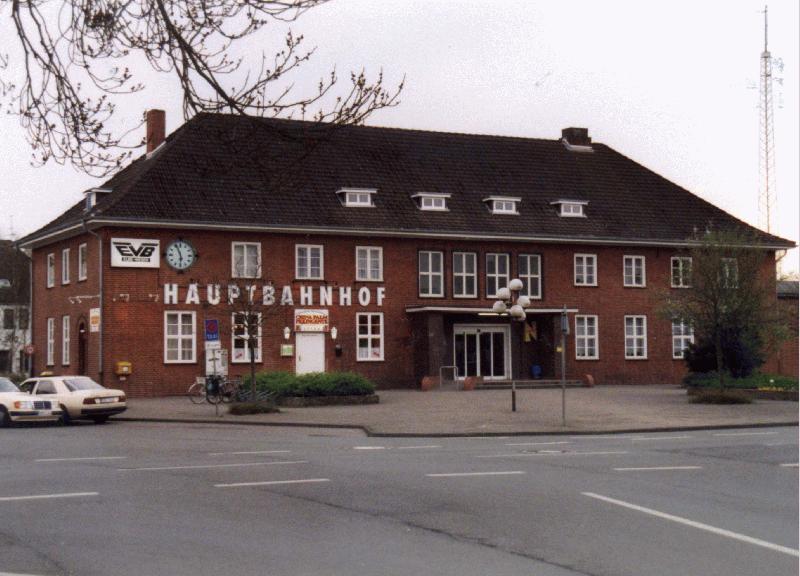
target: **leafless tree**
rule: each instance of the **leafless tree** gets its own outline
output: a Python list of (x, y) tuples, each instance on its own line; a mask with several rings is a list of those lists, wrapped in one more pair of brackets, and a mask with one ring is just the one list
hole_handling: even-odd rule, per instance
[(144, 62), (154, 71), (173, 74), (182, 89), (184, 115), (187, 119), (200, 112), (229, 112), (242, 115), (303, 118), (333, 126), (362, 123), (374, 111), (396, 105), (404, 83), (392, 89), (385, 88), (382, 72), (371, 81), (363, 70), (349, 74), (349, 86), (338, 96), (333, 91), (339, 80), (335, 69), (321, 79), (311, 94), (295, 95), (292, 80), (295, 72), (314, 55), (315, 48), (306, 49), (303, 36), (287, 32), (281, 49), (269, 56), (263, 52), (255, 65), (237, 56), (236, 48), (268, 26), (295, 22), (306, 11), (329, 0), (50, 0), (0, 0), (0, 15), (7, 9), (17, 36), (20, 66), (9, 66), (9, 56), (0, 54), (0, 98), (19, 116), (34, 152), (34, 163), (67, 162), (92, 175), (104, 176), (117, 169), (143, 141), (131, 139), (141, 124), (123, 131), (114, 120), (120, 98), (144, 90), (139, 66)]

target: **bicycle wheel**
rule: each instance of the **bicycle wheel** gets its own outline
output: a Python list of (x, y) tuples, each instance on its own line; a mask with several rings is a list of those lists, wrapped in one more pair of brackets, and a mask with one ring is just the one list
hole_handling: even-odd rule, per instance
[(193, 404), (202, 404), (206, 400), (205, 393), (205, 386), (200, 383), (194, 383), (188, 388), (187, 395)]
[(222, 403), (231, 403), (235, 399), (236, 395), (236, 386), (231, 382), (226, 382), (221, 386), (220, 391), (220, 395)]

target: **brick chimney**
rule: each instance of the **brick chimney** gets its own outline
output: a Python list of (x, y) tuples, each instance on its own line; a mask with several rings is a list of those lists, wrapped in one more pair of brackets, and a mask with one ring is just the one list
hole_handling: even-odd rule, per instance
[(156, 149), (165, 139), (165, 110), (151, 109), (146, 112), (146, 152), (149, 153)]
[(589, 137), (587, 128), (571, 127), (569, 128), (562, 129), (562, 139), (568, 144), (574, 146), (591, 146), (591, 138)]

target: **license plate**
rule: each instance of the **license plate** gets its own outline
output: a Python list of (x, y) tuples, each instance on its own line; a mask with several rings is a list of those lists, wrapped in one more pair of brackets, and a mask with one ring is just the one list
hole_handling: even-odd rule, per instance
[(115, 397), (107, 397), (103, 398), (100, 398), (99, 401), (101, 403), (112, 403), (117, 401), (117, 398)]

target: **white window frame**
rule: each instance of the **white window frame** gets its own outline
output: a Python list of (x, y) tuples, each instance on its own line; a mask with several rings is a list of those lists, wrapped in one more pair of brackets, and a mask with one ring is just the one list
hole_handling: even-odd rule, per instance
[[(362, 282), (383, 282), (383, 251), (382, 247), (374, 246), (356, 246), (355, 255), (356, 280)], [(364, 274), (360, 274), (362, 270), (359, 265), (360, 252), (366, 251), (366, 266), (364, 269)], [(378, 254), (377, 263), (377, 277), (372, 277), (374, 270), (372, 257), (374, 252)]]
[[(371, 312), (367, 313), (356, 313), (356, 358), (357, 362), (373, 362), (384, 361), (384, 335), (385, 331), (384, 316), (382, 312)], [(377, 315), (380, 319), (380, 333), (376, 335), (372, 333), (372, 317)], [(373, 348), (372, 343), (377, 339), (379, 343), (380, 357), (372, 357), (371, 352)], [(367, 341), (367, 357), (362, 357), (360, 345), (362, 341)], [(361, 317), (367, 317), (366, 332), (362, 334), (360, 321)]]
[[(673, 288), (691, 288), (692, 257), (688, 256), (672, 256), (670, 263), (670, 286)], [(678, 283), (675, 282), (675, 277), (676, 265), (677, 263)]]
[[(624, 287), (642, 288), (646, 288), (646, 260), (645, 256), (639, 255), (623, 255), (623, 283)], [(641, 283), (636, 283), (636, 270), (638, 263), (641, 267)], [(630, 261), (630, 265), (631, 275), (628, 274), (628, 265)]]
[[(193, 364), (197, 362), (197, 332), (196, 311), (166, 310), (164, 313), (164, 331), (163, 336), (164, 364)], [(169, 360), (168, 356), (168, 347), (167, 343), (169, 338), (176, 338), (178, 341), (178, 359)], [(179, 329), (177, 335), (168, 336), (168, 319), (170, 315), (178, 315), (178, 320), (177, 324)], [(181, 334), (182, 320), (182, 315), (190, 315), (192, 319), (192, 333), (188, 335)], [(181, 359), (183, 349), (184, 351), (183, 341), (191, 336), (191, 359)]]
[[(597, 315), (575, 315), (575, 360), (599, 360), (599, 319)], [(585, 353), (589, 348), (589, 341), (593, 341), (594, 347), (594, 355), (589, 355)], [(593, 334), (588, 334), (589, 325), (587, 320), (592, 320), (593, 324)], [(580, 355), (581, 344), (583, 347), (584, 353)], [(582, 324), (583, 333), (581, 335), (581, 322)]]
[[(597, 269), (597, 254), (581, 253), (576, 253), (574, 256), (574, 286), (598, 286)], [(587, 264), (589, 260), (591, 260), (592, 268), (592, 274), (593, 282), (586, 282), (587, 272)], [(582, 276), (579, 277), (578, 270), (578, 260), (582, 258)]]
[(65, 314), (62, 318), (62, 366), (70, 366), (70, 316)]
[[(250, 356), (249, 339), (246, 333), (242, 336), (238, 336), (235, 331), (236, 321), (236, 316), (240, 315), (243, 316), (247, 315), (247, 312), (234, 312), (231, 316), (231, 363), (236, 364), (248, 364), (250, 361)], [(251, 312), (250, 315), (254, 315), (258, 317), (258, 323), (257, 346), (255, 350), (255, 363), (262, 363), (262, 350), (263, 346), (262, 327), (261, 319), (262, 315), (260, 312)], [(235, 352), (237, 339), (243, 341), (245, 353), (245, 358), (237, 360)]]
[(70, 248), (66, 248), (62, 250), (61, 261), (61, 284), (66, 285), (70, 283)]
[[(510, 265), (511, 265), (509, 253), (486, 253), (485, 266), (486, 288), (486, 298), (497, 298), (497, 290), (504, 287), (508, 287), (511, 275)], [(505, 257), (506, 265), (506, 273), (502, 275), (499, 271), (499, 258), (495, 259), (495, 273), (490, 273), (489, 262), (491, 257), (497, 257), (500, 256)], [(490, 290), (490, 279), (494, 279), (495, 289), (493, 294)], [(500, 281), (501, 277), (505, 279), (505, 284), (501, 286)]]
[[(624, 336), (625, 340), (624, 344), (626, 360), (648, 360), (647, 325), (647, 315), (624, 315)], [(628, 340), (633, 339), (633, 348), (634, 352), (641, 347), (643, 355), (629, 354)], [(643, 335), (636, 334), (638, 320), (641, 320)], [(628, 328), (628, 321), (633, 320), (633, 333), (629, 335)]]
[[(420, 250), (418, 253), (418, 296), (422, 298), (439, 298), (444, 297), (444, 284), (445, 280), (444, 269), (444, 254), (442, 251), (430, 250)], [(434, 254), (439, 254), (440, 270), (434, 272), (432, 263)], [(429, 290), (426, 294), (422, 292), (422, 277), (427, 277), (429, 281)], [(433, 292), (433, 278), (439, 276), (440, 292)], [(422, 255), (427, 253), (429, 266), (427, 270), (422, 270)]]
[(378, 191), (374, 189), (346, 188), (343, 188), (337, 191), (337, 194), (345, 207), (350, 207), (363, 208), (374, 207), (373, 196)]
[(55, 336), (55, 318), (47, 318), (47, 347), (46, 366), (54, 366), (55, 364), (54, 356)]
[(493, 214), (504, 215), (515, 215), (519, 214), (517, 207), (517, 201), (510, 199), (491, 199), (491, 210)]
[(584, 210), (584, 205), (579, 203), (568, 202), (560, 203), (560, 216), (565, 217), (585, 217)]
[[(324, 279), (324, 245), (299, 244), (295, 244), (295, 278), (301, 280), (320, 280)], [(319, 249), (319, 276), (311, 276), (311, 249)], [(304, 248), (307, 252), (306, 258), (307, 262), (307, 268), (303, 271), (305, 275), (301, 275), (300, 262), (300, 250)]]
[(671, 326), (672, 332), (672, 359), (681, 360), (685, 358), (685, 351), (690, 344), (694, 343), (694, 332), (693, 327), (689, 323), (679, 320), (673, 320)]
[[(468, 251), (454, 251), (452, 255), (453, 256), (452, 267), (453, 285), (452, 290), (453, 298), (477, 298), (478, 294), (478, 268), (477, 253)], [(466, 265), (468, 257), (471, 257), (473, 266), (473, 272), (466, 272)], [(470, 276), (472, 278), (473, 286), (472, 292), (466, 292), (467, 280)], [(456, 279), (457, 277), (462, 279), (462, 291), (458, 292), (456, 288)], [(462, 272), (457, 272), (456, 267), (456, 261), (457, 257), (461, 257), (461, 262)]]
[[(233, 278), (260, 278), (262, 274), (261, 257), (261, 242), (231, 242), (231, 273)], [(251, 272), (247, 267), (248, 255), (248, 248), (256, 247), (256, 270)], [(236, 247), (242, 247), (243, 255), (243, 260), (241, 270), (237, 270)]]
[(50, 288), (54, 287), (55, 283), (55, 253), (48, 253), (46, 259), (46, 287)]
[(420, 209), (427, 211), (447, 211), (446, 198), (442, 197), (434, 196), (422, 196), (420, 200)]
[[(540, 254), (534, 254), (526, 253), (518, 255), (518, 273), (517, 277), (524, 282), (524, 289), (522, 293), (533, 300), (542, 300), (542, 260)], [(534, 274), (530, 273), (531, 266), (530, 265), (531, 259), (536, 259), (538, 274)], [(527, 265), (528, 273), (523, 274), (521, 265), (523, 258), (527, 259)], [(537, 287), (537, 295), (531, 294), (531, 287), (534, 280)]]
[(88, 247), (86, 243), (81, 243), (78, 248), (78, 282), (87, 280), (88, 272), (88, 261), (87, 257), (88, 253)]

